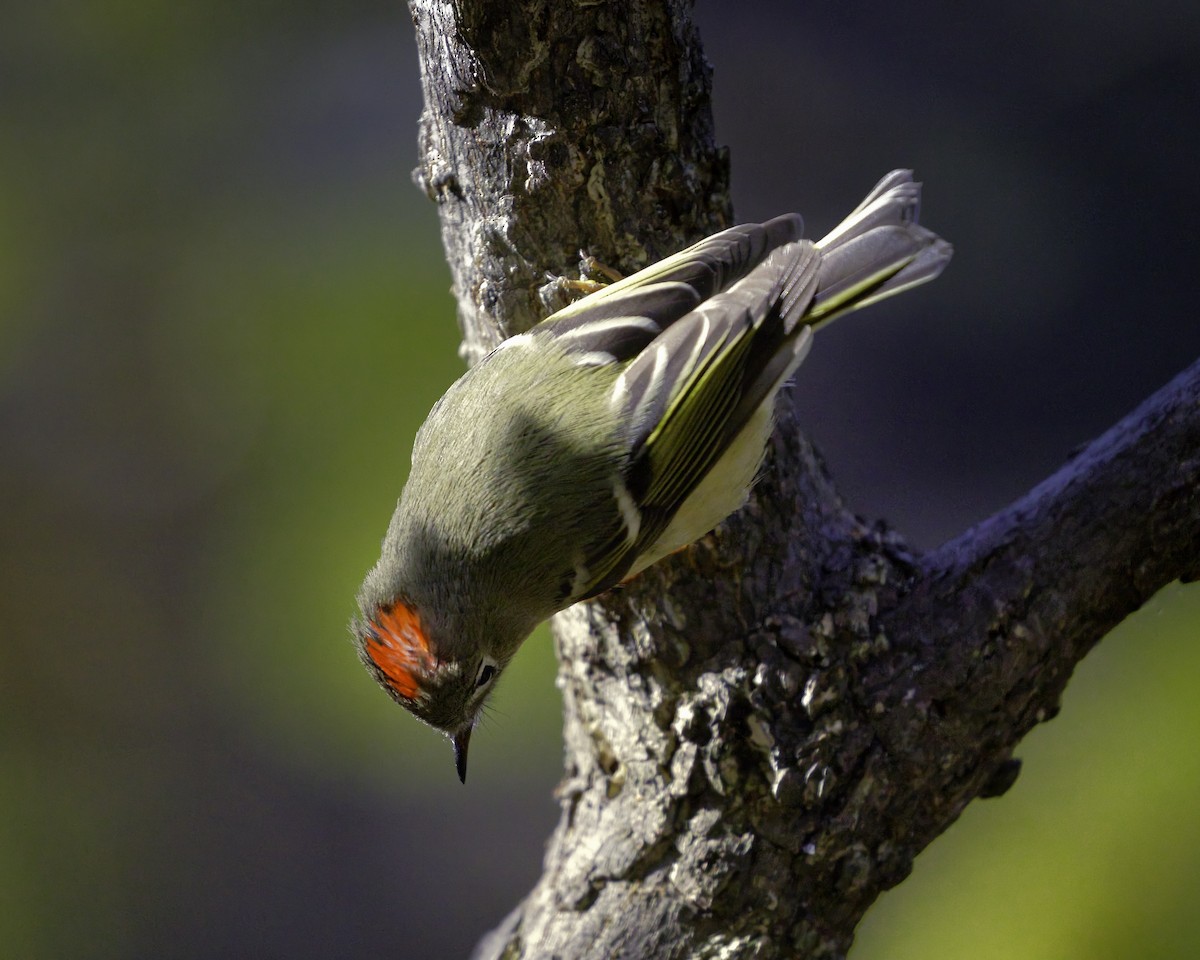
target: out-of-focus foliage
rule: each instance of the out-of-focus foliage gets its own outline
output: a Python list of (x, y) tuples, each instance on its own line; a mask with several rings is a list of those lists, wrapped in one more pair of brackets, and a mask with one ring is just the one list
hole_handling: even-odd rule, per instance
[[(550, 794), (560, 764), (552, 651), (545, 631), (526, 645), (498, 694), (494, 718), (475, 736), (469, 787), (456, 783), (447, 743), (394, 707), (358, 667), (344, 627), (404, 477), (412, 434), (432, 402), (461, 370), (434, 209), (409, 182), (420, 93), (405, 12), (393, 4), (322, 6), (123, 2), (18, 4), (0, 32), (0, 716), (0, 940), (6, 956), (125, 958), (462, 956), (532, 882), (556, 810)], [(819, 233), (889, 167), (912, 162), (929, 183), (926, 219), (959, 245), (955, 264), (937, 286), (821, 340), (796, 388), (804, 415), (857, 508), (893, 519), (920, 543), (936, 542), (1018, 494), (1200, 352), (1192, 301), (1198, 200), (1187, 110), (1199, 88), (1194, 23), (1142, 4), (1134, 24), (1111, 9), (1041, 3), (1037, 19), (997, 10), (945, 17), (911, 7), (901, 23), (765, 3), (719, 25), (717, 4), (699, 7), (716, 72), (719, 135), (732, 143), (735, 193), (743, 217), (802, 208)], [(1096, 650), (1069, 689), (1063, 716), (1029, 738), (1026, 770), (1007, 798), (973, 806), (866, 924), (860, 956), (1127, 957), (1195, 954), (1197, 742), (1197, 588), (1170, 589)]]

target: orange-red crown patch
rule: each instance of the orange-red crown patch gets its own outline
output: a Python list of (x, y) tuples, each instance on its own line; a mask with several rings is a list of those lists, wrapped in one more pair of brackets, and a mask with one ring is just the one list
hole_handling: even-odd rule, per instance
[(368, 655), (384, 676), (389, 686), (400, 696), (410, 700), (418, 699), (421, 691), (419, 676), (429, 670), (432, 658), (428, 639), (416, 611), (399, 600), (391, 607), (380, 608), (370, 623), (371, 633), (365, 646)]

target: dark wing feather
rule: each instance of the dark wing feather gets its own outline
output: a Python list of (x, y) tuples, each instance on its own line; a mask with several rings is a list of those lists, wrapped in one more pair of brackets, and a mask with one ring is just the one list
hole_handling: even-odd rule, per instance
[(819, 260), (810, 242), (790, 243), (772, 253), (757, 271), (703, 303), (682, 322), (673, 326), (630, 363), (622, 375), (624, 417), (630, 425), (630, 446), (635, 458), (644, 455), (663, 461), (651, 471), (658, 477), (660, 465), (670, 472), (656, 483), (665, 491), (672, 480), (670, 471), (681, 470), (691, 478), (687, 464), (698, 454), (691, 438), (716, 433), (716, 444), (722, 449), (746, 421), (727, 421), (738, 400), (749, 391), (762, 400), (767, 394), (755, 388), (776, 357), (791, 357), (783, 345), (798, 329), (797, 325), (815, 290)]
[(776, 248), (799, 237), (803, 224), (799, 215), (791, 214), (760, 224), (741, 225), (722, 231), (584, 298), (558, 312), (533, 329), (537, 335), (554, 337), (560, 346), (589, 363), (626, 361), (638, 355), (666, 330), (711, 297), (725, 290), (752, 272)]
[(629, 461), (625, 483), (641, 512), (636, 541), (614, 539), (602, 552), (605, 560), (587, 594), (592, 597), (623, 579), (639, 555), (654, 545), (678, 510), (753, 415), (800, 362), (811, 340), (811, 331), (841, 315), (936, 277), (951, 257), (951, 245), (917, 224), (921, 189), (908, 170), (889, 173), (842, 223), (818, 243), (798, 241), (801, 221), (796, 215), (725, 231), (568, 308), (555, 318), (603, 315), (605, 298), (621, 298), (642, 287), (681, 285), (696, 295), (697, 305), (680, 313), (688, 298), (676, 292), (671, 309), (651, 318), (663, 331), (655, 337), (646, 317), (624, 319), (639, 335), (593, 322), (588, 336), (577, 334), (590, 348), (608, 351), (601, 332), (615, 343), (611, 356), (628, 362), (618, 378), (611, 401), (627, 425)]
[(592, 294), (571, 307), (572, 313), (566, 317), (561, 310), (534, 329), (538, 334), (552, 336), (558, 345), (572, 354), (583, 355), (601, 362), (618, 362), (636, 356), (667, 327), (696, 307), (701, 301), (700, 295), (690, 286), (682, 282), (667, 281), (629, 288), (578, 311), (574, 308), (601, 294)]
[(622, 579), (640, 554), (658, 539), (685, 500), (717, 462), (751, 416), (801, 356), (808, 339), (806, 329), (798, 323), (814, 292), (819, 259), (811, 243), (804, 240), (777, 248), (750, 275), (713, 296), (667, 330), (627, 366), (614, 393), (629, 431), (630, 466), (625, 481), (640, 510), (640, 527), (634, 543), (614, 544), (605, 553), (611, 568), (586, 594), (596, 596)]

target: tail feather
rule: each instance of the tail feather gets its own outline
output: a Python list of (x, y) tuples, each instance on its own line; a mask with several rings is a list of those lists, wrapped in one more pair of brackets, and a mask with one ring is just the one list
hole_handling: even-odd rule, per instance
[(852, 309), (862, 307), (934, 279), (941, 273), (951, 258), (953, 251), (951, 244), (929, 231), (923, 231), (931, 239), (909, 263), (870, 293), (863, 296), (855, 303)]
[(918, 224), (921, 185), (913, 181), (911, 170), (896, 170), (884, 177), (851, 214), (816, 245), (822, 255), (816, 294), (803, 320), (815, 329), (842, 315), (938, 277), (951, 258), (952, 248), (950, 244)]

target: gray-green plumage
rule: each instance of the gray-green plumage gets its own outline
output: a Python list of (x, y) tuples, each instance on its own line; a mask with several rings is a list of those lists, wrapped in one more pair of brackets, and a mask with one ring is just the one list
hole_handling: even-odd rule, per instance
[[(447, 390), (416, 436), (411, 473), (384, 541), (381, 559), (365, 580), (358, 599), (364, 617), (354, 625), (363, 660), (394, 697), (421, 718), (454, 736), (464, 776), (467, 737), (493, 680), (537, 623), (578, 600), (594, 596), (702, 535), (743, 503), (763, 455), (776, 393), (804, 357), (814, 330), (838, 316), (938, 276), (950, 258), (950, 245), (917, 224), (920, 190), (907, 170), (886, 176), (848, 218), (820, 242), (801, 240), (802, 220), (795, 214), (726, 230), (581, 300), (496, 349)], [(380, 613), (399, 605), (419, 616), (422, 651), (397, 669), (385, 658), (409, 655), (411, 642), (380, 626)]]

